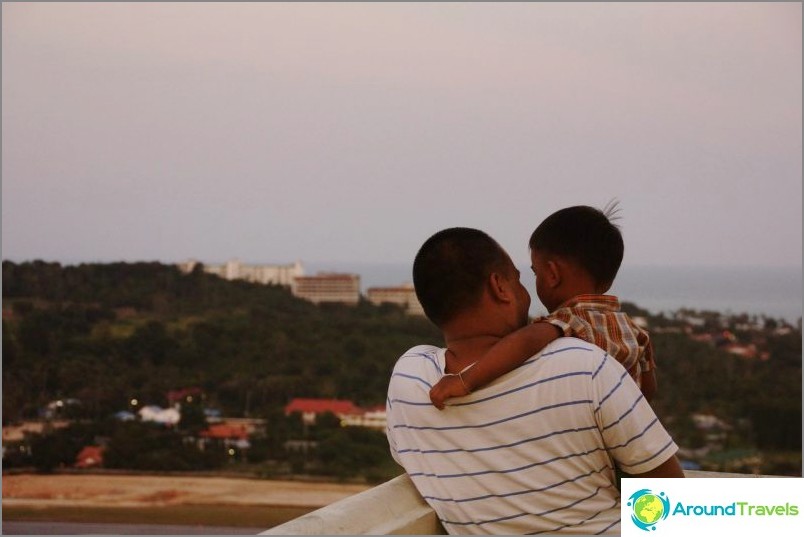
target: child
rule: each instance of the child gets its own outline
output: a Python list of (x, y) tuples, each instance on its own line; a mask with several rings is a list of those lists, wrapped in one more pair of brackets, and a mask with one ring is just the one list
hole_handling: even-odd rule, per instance
[(605, 294), (611, 286), (622, 261), (624, 249), (621, 233), (609, 218), (617, 212), (615, 204), (603, 212), (588, 206), (574, 206), (557, 211), (542, 222), (533, 233), (529, 242), (537, 295), (550, 313), (500, 340), (482, 359), (457, 374), (446, 374), (430, 391), (431, 402), (441, 410), (447, 398), (463, 396), (516, 368), (560, 335), (576, 337), (598, 345), (621, 363), (640, 387), (649, 402), (656, 391), (653, 352), (648, 333), (636, 325), (620, 308), (618, 298)]

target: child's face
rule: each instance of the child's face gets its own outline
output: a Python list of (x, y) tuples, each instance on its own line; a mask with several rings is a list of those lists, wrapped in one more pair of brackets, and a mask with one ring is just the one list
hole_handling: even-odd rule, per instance
[(543, 252), (533, 249), (531, 251), (531, 267), (535, 277), (535, 282), (536, 292), (539, 299), (550, 313), (557, 308), (560, 303), (555, 295), (555, 287), (553, 283), (554, 278), (550, 267), (548, 264), (548, 256)]

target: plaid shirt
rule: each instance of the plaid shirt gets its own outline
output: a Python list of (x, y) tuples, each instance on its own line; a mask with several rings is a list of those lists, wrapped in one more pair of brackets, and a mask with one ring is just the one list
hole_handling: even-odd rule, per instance
[(617, 297), (609, 295), (589, 295), (577, 295), (560, 306), (552, 314), (535, 320), (549, 322), (560, 329), (565, 336), (572, 336), (595, 344), (605, 350), (622, 364), (636, 382), (641, 386), (641, 373), (655, 369), (655, 364), (652, 346), (647, 332), (635, 324), (629, 316), (620, 310), (620, 304)]

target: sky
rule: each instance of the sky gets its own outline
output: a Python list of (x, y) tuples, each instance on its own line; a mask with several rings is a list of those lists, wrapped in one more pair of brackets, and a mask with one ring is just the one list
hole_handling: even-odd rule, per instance
[(18, 261), (41, 259), (68, 263), (147, 260), (220, 262), (235, 258), (251, 263), (325, 262), (410, 263), (422, 241), (438, 230), (454, 226), (478, 227), (495, 237), (518, 261), (527, 262), (527, 239), (540, 221), (559, 208), (581, 204), (601, 207), (618, 198), (626, 249), (624, 265), (798, 267), (802, 260), (802, 9), (801, 3), (526, 3), (238, 4), (194, 3), (2, 3), (2, 258)]

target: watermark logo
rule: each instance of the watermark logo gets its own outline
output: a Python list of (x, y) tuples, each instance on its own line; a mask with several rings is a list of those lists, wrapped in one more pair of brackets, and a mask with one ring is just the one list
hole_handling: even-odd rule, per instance
[(640, 489), (630, 496), (627, 506), (631, 508), (631, 521), (640, 529), (646, 531), (655, 530), (656, 524), (662, 520), (666, 519), (670, 511), (670, 502), (664, 491), (657, 494), (649, 489)]

